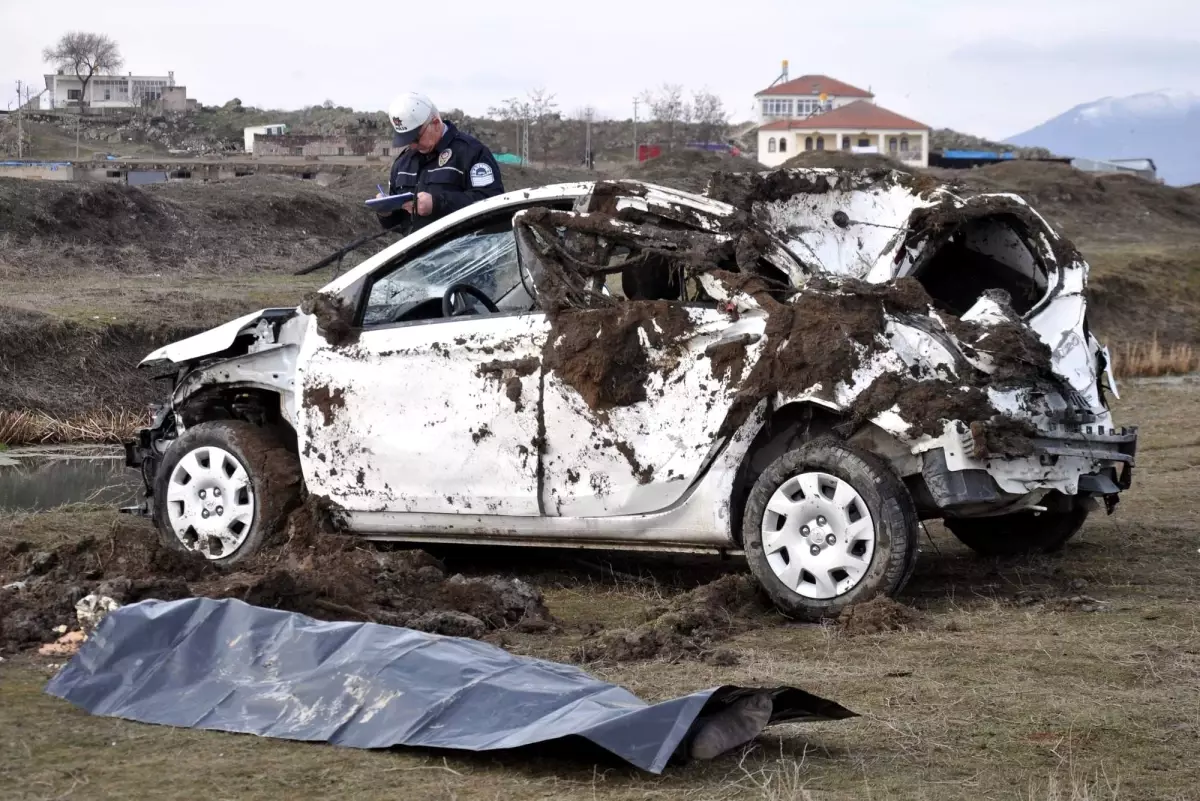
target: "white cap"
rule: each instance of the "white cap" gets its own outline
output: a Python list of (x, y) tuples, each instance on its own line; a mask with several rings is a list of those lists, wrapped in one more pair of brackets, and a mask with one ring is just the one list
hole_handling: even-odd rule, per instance
[(438, 113), (435, 106), (426, 96), (416, 93), (406, 93), (394, 97), (389, 108), (389, 117), (395, 131), (393, 145), (399, 147), (410, 145), (419, 137), (421, 128)]

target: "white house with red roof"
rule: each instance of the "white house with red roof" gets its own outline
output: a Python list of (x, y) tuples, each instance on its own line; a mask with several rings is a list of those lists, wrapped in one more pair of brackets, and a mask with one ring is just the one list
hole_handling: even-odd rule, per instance
[(760, 123), (758, 130), (758, 158), (766, 167), (778, 166), (802, 151), (827, 150), (882, 154), (914, 166), (928, 167), (930, 134), (929, 126), (875, 105), (873, 93), (824, 75), (806, 75), (793, 79), (788, 79), (787, 62), (783, 61), (783, 74), (770, 86), (756, 94)]

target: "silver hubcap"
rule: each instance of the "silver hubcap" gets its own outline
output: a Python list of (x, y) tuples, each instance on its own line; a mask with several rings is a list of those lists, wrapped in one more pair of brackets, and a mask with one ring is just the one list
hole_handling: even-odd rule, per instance
[(209, 560), (229, 556), (243, 544), (251, 529), (255, 510), (255, 500), (247, 471), (232, 454), (218, 447), (199, 447), (186, 454), (174, 468), (168, 484), (167, 501), (168, 518), (175, 535), (185, 547), (200, 552)]
[(762, 543), (769, 564), (776, 576), (790, 589), (807, 598), (830, 599), (849, 592), (862, 580), (871, 562), (875, 545), (874, 525), (866, 503), (850, 484), (834, 476), (819, 472), (810, 472), (798, 475), (784, 482), (770, 499), (762, 524)]

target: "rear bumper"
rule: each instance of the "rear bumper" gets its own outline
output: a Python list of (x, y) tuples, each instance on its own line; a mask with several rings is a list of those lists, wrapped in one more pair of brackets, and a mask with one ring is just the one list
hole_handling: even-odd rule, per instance
[(976, 458), (974, 448), (965, 441), (945, 443), (923, 453), (918, 496), (945, 516), (979, 516), (1000, 514), (1037, 505), (1076, 503), (1090, 499), (1102, 499), (1111, 514), (1121, 492), (1131, 488), (1138, 436), (1136, 427), (1104, 431), (1093, 430), (1081, 433), (1044, 432), (1032, 441), (1032, 453), (1019, 457)]

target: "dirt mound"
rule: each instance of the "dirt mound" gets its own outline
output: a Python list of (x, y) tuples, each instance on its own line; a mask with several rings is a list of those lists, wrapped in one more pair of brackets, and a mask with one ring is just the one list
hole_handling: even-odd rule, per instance
[(843, 610), (835, 623), (839, 632), (847, 636), (852, 636), (922, 629), (925, 625), (925, 618), (920, 612), (886, 597), (879, 597), (863, 603), (853, 605)]
[(851, 170), (896, 170), (902, 172), (912, 172), (912, 168), (881, 154), (859, 154), (837, 150), (814, 151), (800, 152), (782, 164), (780, 169), (815, 168), (827, 168)]
[(75, 624), (75, 603), (93, 591), (125, 604), (151, 598), (165, 600), (197, 596), (239, 599), (251, 604), (294, 611), (327, 620), (364, 620), (452, 635), (478, 637), (494, 629), (545, 630), (554, 624), (538, 589), (513, 578), (449, 576), (441, 562), (423, 551), (378, 550), (356, 539), (328, 533), (319, 521), (320, 512), (310, 504), (292, 513), (283, 543), (264, 550), (245, 564), (219, 569), (201, 558), (162, 548), (152, 527), (140, 521), (120, 520), (106, 535), (81, 537), (50, 551), (35, 552), (27, 541), (0, 543), (0, 585), (18, 584), (0, 591), (0, 650), (14, 650), (47, 641), (54, 626)]
[(724, 155), (702, 150), (685, 149), (666, 153), (645, 162), (639, 167), (628, 170), (627, 177), (695, 193), (703, 193), (714, 172), (737, 172), (758, 171), (762, 166), (748, 159)]
[(1080, 171), (1067, 164), (1015, 160), (971, 170), (929, 170), (932, 174), (960, 190), (979, 192), (1014, 192), (1022, 196), (1055, 226), (1071, 238), (1083, 241), (1121, 241), (1136, 242), (1153, 241), (1182, 235), (1192, 240), (1200, 238), (1200, 193), (1156, 183), (1131, 175), (1099, 175)]
[(581, 658), (585, 661), (625, 661), (656, 658), (671, 659), (698, 657), (724, 664), (730, 663), (727, 652), (713, 647), (714, 643), (759, 625), (771, 612), (772, 608), (752, 576), (741, 574), (725, 576), (674, 598), (667, 606), (650, 609), (647, 622), (635, 628), (604, 631), (581, 646)]

